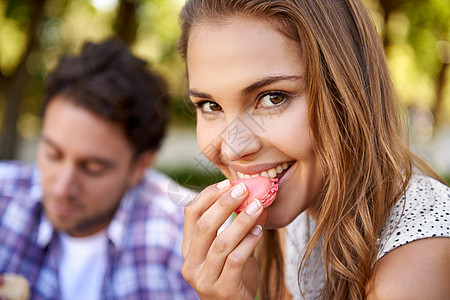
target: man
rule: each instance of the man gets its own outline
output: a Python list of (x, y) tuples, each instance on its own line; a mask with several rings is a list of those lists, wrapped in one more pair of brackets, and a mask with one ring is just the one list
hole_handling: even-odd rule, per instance
[(189, 193), (162, 174), (147, 168), (153, 161), (164, 134), (168, 116), (168, 99), (163, 81), (157, 76), (147, 70), (144, 62), (133, 56), (122, 42), (111, 39), (99, 44), (86, 44), (80, 56), (63, 58), (46, 83), (43, 99), (43, 123), (41, 136), (37, 151), (37, 165), (26, 166), (16, 162), (0, 163), (0, 274), (15, 273), (26, 277), (31, 287), (31, 299), (197, 299), (196, 295), (181, 275), (182, 258), (181, 251), (183, 208), (169, 198), (168, 187)]

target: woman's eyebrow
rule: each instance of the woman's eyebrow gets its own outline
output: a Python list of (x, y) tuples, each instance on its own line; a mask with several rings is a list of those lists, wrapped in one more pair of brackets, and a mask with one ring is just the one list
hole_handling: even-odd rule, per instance
[(188, 91), (188, 95), (191, 96), (198, 98), (205, 99), (211, 99), (214, 98), (210, 95), (206, 93), (198, 91), (194, 89), (189, 89)]
[(289, 76), (285, 76), (279, 75), (281, 76), (272, 76), (261, 79), (255, 82), (244, 89), (242, 90), (241, 95), (245, 96), (251, 93), (260, 88), (273, 83), (275, 82), (287, 80), (299, 80), (303, 78), (302, 76), (293, 75)]
[[(260, 88), (273, 83), (275, 82), (287, 80), (299, 80), (303, 79), (303, 76), (292, 75), (286, 76), (281, 75), (279, 76), (274, 76), (266, 77), (255, 82), (250, 85), (241, 91), (241, 95), (245, 96)], [(209, 94), (202, 92), (198, 91), (195, 89), (189, 89), (188, 91), (188, 95), (191, 96), (198, 98), (205, 99), (213, 99), (213, 97)]]

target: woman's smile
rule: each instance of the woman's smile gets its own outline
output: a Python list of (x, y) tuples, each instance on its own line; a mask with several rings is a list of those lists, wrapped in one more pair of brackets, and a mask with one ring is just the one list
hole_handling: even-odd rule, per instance
[[(234, 170), (242, 170), (240, 171), (236, 171), (237, 176), (239, 179), (256, 177), (261, 176), (271, 178), (276, 178), (280, 179), (284, 175), (285, 171), (289, 168), (292, 162), (285, 162), (281, 163), (272, 164), (275, 166), (269, 168), (260, 166), (240, 167), (233, 167)], [(258, 170), (263, 169), (262, 172)]]

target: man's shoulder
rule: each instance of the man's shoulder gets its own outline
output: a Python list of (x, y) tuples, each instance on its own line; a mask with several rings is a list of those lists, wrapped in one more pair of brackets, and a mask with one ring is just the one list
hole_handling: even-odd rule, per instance
[(138, 245), (144, 245), (147, 247), (157, 247), (157, 249), (166, 249), (170, 252), (180, 247), (183, 224), (184, 224), (184, 202), (193, 195), (193, 192), (181, 186), (164, 174), (155, 170), (151, 169), (146, 172), (144, 180), (137, 186), (125, 197), (120, 210), (118, 211), (111, 227), (114, 232), (117, 223), (127, 227), (127, 235), (134, 237), (127, 240), (130, 248)]
[(148, 197), (153, 199), (156, 204), (161, 204), (170, 210), (173, 207), (183, 207), (190, 201), (191, 201), (196, 194), (196, 192), (181, 185), (163, 173), (157, 170), (151, 169), (145, 174), (145, 183), (143, 188), (147, 193), (146, 194)]
[(16, 249), (16, 247), (22, 247), (29, 234), (33, 233), (35, 228), (34, 224), (39, 221), (40, 213), (40, 207), (38, 203), (40, 193), (35, 178), (37, 177), (36, 168), (32, 165), (25, 164), (20, 162), (14, 162), (0, 161), (0, 212), (1, 224), (0, 228), (2, 241), (7, 236), (11, 240), (3, 245), (10, 245), (11, 249)]
[(36, 169), (34, 165), (30, 164), (26, 164), (21, 162), (15, 161), (0, 161), (0, 194), (4, 195), (9, 194), (15, 195), (19, 192), (27, 192), (32, 188), (34, 180)]
[(24, 173), (26, 174), (30, 172), (32, 168), (32, 165), (19, 161), (13, 161), (4, 160), (0, 161), (0, 178), (5, 178), (24, 175)]
[(196, 192), (181, 185), (160, 171), (153, 169), (149, 169), (145, 174), (143, 182), (138, 186), (136, 191), (139, 205), (142, 209), (142, 205), (156, 214), (163, 214), (172, 216), (184, 214), (183, 213), (185, 205), (195, 197)]

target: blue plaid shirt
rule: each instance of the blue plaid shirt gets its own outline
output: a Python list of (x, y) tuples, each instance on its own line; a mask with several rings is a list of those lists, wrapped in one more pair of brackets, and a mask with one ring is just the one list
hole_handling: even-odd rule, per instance
[[(184, 189), (159, 172), (152, 170), (146, 173), (145, 180), (138, 186), (128, 191), (123, 198), (120, 206), (107, 230), (108, 244), (106, 269), (102, 287), (102, 299), (159, 299), (198, 299), (197, 295), (181, 275), (181, 268), (183, 261), (181, 250), (183, 220), (183, 202), (193, 196), (191, 191)], [(11, 272), (24, 275), (31, 284), (32, 300), (61, 298), (58, 279), (58, 268), (61, 252), (58, 237), (43, 213), (41, 202), (42, 193), (39, 178), (39, 172), (35, 166), (11, 162), (1, 162), (0, 170), (0, 274)]]

